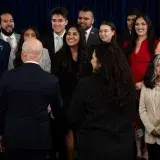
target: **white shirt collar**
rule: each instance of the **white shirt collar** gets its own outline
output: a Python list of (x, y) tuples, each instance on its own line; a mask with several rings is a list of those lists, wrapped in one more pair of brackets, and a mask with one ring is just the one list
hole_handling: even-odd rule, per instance
[(87, 35), (89, 35), (92, 28), (92, 25), (90, 28), (85, 31), (86, 33), (87, 31)]
[(23, 63), (32, 63), (40, 65), (39, 64), (39, 63), (34, 61), (27, 61)]
[(64, 38), (63, 37), (65, 33), (65, 29), (64, 31), (60, 36), (54, 32), (53, 35), (54, 33), (54, 39), (56, 39), (58, 37)]
[(7, 37), (8, 38), (14, 39), (15, 37), (14, 33), (10, 36), (8, 36), (4, 35), (1, 31), (1, 35), (4, 41), (7, 41)]

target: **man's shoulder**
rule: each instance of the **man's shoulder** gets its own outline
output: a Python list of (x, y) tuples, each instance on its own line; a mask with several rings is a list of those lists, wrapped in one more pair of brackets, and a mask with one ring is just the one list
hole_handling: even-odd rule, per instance
[(8, 43), (2, 39), (0, 39), (0, 51), (3, 51), (7, 49), (8, 49), (9, 51), (10, 47), (9, 43)]

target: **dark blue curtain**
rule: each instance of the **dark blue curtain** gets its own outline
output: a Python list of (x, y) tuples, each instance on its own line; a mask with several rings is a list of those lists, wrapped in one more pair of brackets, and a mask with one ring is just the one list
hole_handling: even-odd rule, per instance
[(100, 23), (105, 20), (112, 21), (114, 22), (118, 30), (118, 31), (122, 31), (125, 25), (126, 13), (127, 9), (132, 8), (138, 8), (140, 9), (147, 14), (151, 18), (155, 28), (156, 34), (158, 37), (160, 34), (160, 8), (159, 10), (160, 4), (160, 0), (1, 0), (0, 7), (0, 12), (8, 11), (12, 13), (13, 13), (14, 17), (15, 17), (16, 29), (17, 32), (21, 32), (21, 30), (29, 25), (33, 25), (37, 27), (40, 30), (50, 29), (50, 10), (55, 7), (62, 6), (67, 8), (69, 12), (69, 22), (72, 23), (76, 22), (78, 10), (83, 5), (91, 7), (94, 11), (95, 15), (95, 27), (99, 28)]

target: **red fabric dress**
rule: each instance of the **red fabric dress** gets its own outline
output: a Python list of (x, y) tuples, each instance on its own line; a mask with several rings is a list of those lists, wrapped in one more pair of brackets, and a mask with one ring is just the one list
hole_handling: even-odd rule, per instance
[[(135, 53), (135, 49), (130, 55), (128, 61), (129, 61), (129, 65), (131, 70), (132, 77), (135, 84), (138, 82), (144, 81), (143, 80), (143, 79), (145, 75), (149, 64), (152, 59), (151, 55), (150, 55), (148, 43), (148, 38), (146, 38), (141, 44), (140, 48), (138, 52), (139, 53)], [(139, 126), (140, 122), (140, 119), (138, 118), (132, 123), (136, 126)], [(159, 41), (157, 40), (155, 40), (155, 47), (156, 47)], [(125, 42), (124, 46), (126, 47), (128, 44), (128, 42)], [(138, 104), (137, 104), (138, 106), (140, 105)]]

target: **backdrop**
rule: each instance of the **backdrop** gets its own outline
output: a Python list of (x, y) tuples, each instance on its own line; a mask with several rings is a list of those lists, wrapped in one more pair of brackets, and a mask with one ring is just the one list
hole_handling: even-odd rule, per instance
[(144, 12), (149, 15), (150, 19), (151, 18), (155, 28), (156, 34), (158, 37), (160, 34), (160, 0), (1, 0), (0, 7), (0, 12), (4, 12), (7, 11), (11, 12), (14, 16), (16, 25), (16, 31), (20, 33), (22, 29), (30, 25), (33, 25), (37, 27), (40, 31), (44, 31), (48, 29), (50, 29), (50, 10), (55, 7), (62, 6), (67, 8), (69, 12), (69, 22), (72, 23), (76, 22), (77, 16), (78, 11), (80, 7), (84, 5), (92, 8), (94, 12), (95, 18), (95, 22), (94, 26), (98, 28), (102, 21), (106, 20), (114, 22), (116, 26), (118, 31), (122, 31), (125, 25), (126, 19), (126, 10), (130, 8), (138, 8), (142, 10)]

